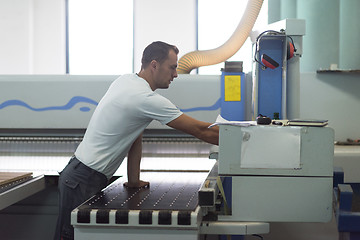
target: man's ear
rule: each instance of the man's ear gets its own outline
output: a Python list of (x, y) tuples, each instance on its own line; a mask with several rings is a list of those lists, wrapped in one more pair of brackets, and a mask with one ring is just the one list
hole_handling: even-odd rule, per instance
[(157, 67), (157, 61), (156, 60), (152, 60), (150, 64), (150, 65), (152, 69), (156, 69)]

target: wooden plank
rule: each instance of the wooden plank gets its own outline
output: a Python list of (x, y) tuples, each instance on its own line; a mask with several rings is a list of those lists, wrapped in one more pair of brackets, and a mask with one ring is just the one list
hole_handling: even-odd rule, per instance
[(32, 175), (32, 172), (0, 172), (0, 186), (5, 185), (9, 183), (14, 182), (21, 179), (29, 177)]

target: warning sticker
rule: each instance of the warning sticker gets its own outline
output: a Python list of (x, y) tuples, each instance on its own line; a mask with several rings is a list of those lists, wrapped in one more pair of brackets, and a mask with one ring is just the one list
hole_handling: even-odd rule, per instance
[(225, 97), (225, 101), (241, 101), (241, 76), (239, 75), (228, 75), (223, 79), (225, 80), (224, 85)]

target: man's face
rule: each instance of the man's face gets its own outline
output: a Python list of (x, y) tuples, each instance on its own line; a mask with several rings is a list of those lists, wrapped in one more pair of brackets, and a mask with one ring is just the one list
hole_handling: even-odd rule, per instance
[(177, 59), (178, 61), (177, 54), (172, 50), (170, 50), (169, 53), (168, 57), (162, 64), (158, 63), (157, 66), (156, 74), (155, 78), (156, 84), (156, 88), (165, 89), (163, 88), (168, 88), (170, 84), (173, 80), (175, 78), (178, 76), (176, 71), (177, 67)]

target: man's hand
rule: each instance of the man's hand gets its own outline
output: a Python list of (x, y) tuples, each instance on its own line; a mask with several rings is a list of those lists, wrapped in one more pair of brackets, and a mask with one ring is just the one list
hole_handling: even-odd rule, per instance
[(150, 183), (146, 181), (139, 180), (139, 182), (133, 183), (126, 182), (123, 184), (125, 187), (132, 188), (148, 188), (150, 185)]
[(181, 131), (189, 134), (195, 136), (195, 137), (211, 144), (218, 145), (219, 143), (219, 127), (217, 126), (211, 127), (213, 128), (207, 128), (212, 124), (210, 123), (209, 123), (197, 120), (185, 114), (182, 114), (182, 115), (168, 123), (168, 126)]

